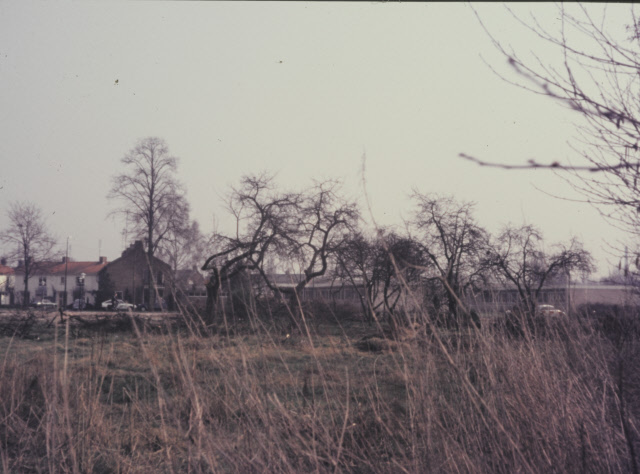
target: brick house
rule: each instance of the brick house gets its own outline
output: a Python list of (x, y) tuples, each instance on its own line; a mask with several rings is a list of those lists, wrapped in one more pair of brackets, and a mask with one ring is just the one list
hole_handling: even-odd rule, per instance
[(120, 257), (111, 262), (105, 267), (101, 276), (104, 285), (104, 281), (108, 280), (118, 298), (135, 305), (140, 304), (150, 304), (150, 290), (168, 302), (172, 301), (169, 284), (172, 280), (172, 271), (170, 266), (155, 256), (150, 263), (142, 242), (138, 240), (125, 249)]
[[(60, 262), (40, 262), (34, 265), (28, 280), (29, 296), (29, 303), (47, 300), (55, 302), (60, 306), (71, 303), (76, 299), (81, 299), (90, 304), (95, 304), (95, 299), (98, 288), (98, 274), (107, 264), (107, 257), (99, 257), (99, 261), (72, 261), (63, 256)], [(24, 266), (22, 260), (14, 270), (15, 280), (14, 292), (16, 304), (21, 304), (24, 297)]]

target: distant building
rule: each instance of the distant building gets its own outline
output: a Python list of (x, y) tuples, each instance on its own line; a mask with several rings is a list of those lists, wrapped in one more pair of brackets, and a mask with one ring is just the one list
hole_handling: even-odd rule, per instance
[(142, 304), (149, 304), (151, 292), (169, 302), (170, 298), (169, 284), (172, 280), (171, 266), (154, 256), (150, 262), (142, 242), (138, 240), (123, 251), (121, 256), (108, 264), (104, 270), (108, 277), (118, 298), (135, 305)]
[(7, 261), (3, 258), (0, 262), (0, 306), (14, 305), (14, 287), (15, 283), (14, 270), (6, 265)]
[[(65, 303), (70, 304), (76, 299), (80, 299), (89, 304), (94, 304), (98, 286), (98, 274), (107, 264), (107, 257), (99, 257), (99, 261), (72, 261), (63, 256), (60, 262), (40, 262), (33, 264), (28, 283), (29, 294), (27, 303), (32, 303), (47, 300), (55, 302), (61, 307)], [(24, 266), (21, 260), (14, 271), (15, 287), (14, 285), (15, 304), (22, 304), (24, 296)]]
[[(301, 301), (312, 301), (328, 303), (355, 304), (359, 304), (359, 297), (358, 290), (363, 291), (361, 287), (356, 289), (351, 282), (341, 278), (330, 275), (324, 275), (313, 279), (302, 289), (298, 295)], [(286, 291), (295, 288), (300, 281), (304, 278), (304, 275), (288, 274), (274, 274), (269, 277), (273, 285)]]
[[(550, 304), (561, 310), (574, 310), (585, 304), (601, 304), (627, 306), (640, 305), (640, 293), (638, 289), (632, 286), (607, 284), (591, 282), (592, 283), (579, 283), (567, 285), (547, 285), (541, 290), (537, 304)], [(469, 305), (479, 311), (488, 312), (501, 312), (511, 308), (520, 302), (520, 297), (515, 286), (485, 290), (466, 298)]]

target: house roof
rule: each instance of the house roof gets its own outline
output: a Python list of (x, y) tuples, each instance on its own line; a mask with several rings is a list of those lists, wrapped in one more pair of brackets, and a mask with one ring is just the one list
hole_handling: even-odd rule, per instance
[[(41, 262), (34, 266), (33, 274), (64, 275), (66, 270), (67, 274), (73, 275), (76, 274), (84, 273), (88, 275), (96, 274), (107, 265), (106, 258), (102, 261), (96, 262), (95, 261), (89, 262), (70, 261), (64, 262)], [(15, 268), (15, 273), (20, 274), (24, 274), (24, 267), (19, 267)]]
[(0, 265), (0, 275), (10, 275), (15, 273), (13, 268), (4, 265)]
[[(132, 259), (137, 259), (137, 263), (141, 265), (148, 262), (146, 255), (148, 255), (144, 248), (142, 241), (137, 240), (122, 252), (121, 256), (108, 264), (111, 265)], [(153, 258), (153, 265), (155, 269), (158, 266), (166, 272), (171, 272), (171, 266), (159, 258), (155, 256)]]

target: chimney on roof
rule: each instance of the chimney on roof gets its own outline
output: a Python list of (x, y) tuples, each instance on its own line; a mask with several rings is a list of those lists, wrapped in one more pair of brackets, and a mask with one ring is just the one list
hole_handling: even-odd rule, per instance
[(102, 264), (107, 264), (107, 257), (103, 256), (100, 256), (99, 259), (99, 263)]
[(62, 263), (65, 263), (67, 261), (67, 257), (65, 256), (63, 256), (62, 259)]
[(3, 257), (3, 258), (0, 259), (0, 265), (6, 266), (7, 263), (7, 259)]
[(22, 267), (23, 265), (23, 260), (18, 260), (18, 267)]

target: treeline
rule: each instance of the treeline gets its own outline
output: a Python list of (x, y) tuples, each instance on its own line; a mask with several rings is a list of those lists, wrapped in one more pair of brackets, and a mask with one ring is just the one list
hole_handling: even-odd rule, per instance
[[(178, 159), (171, 154), (164, 140), (152, 136), (139, 141), (122, 159), (123, 172), (114, 176), (108, 198), (114, 203), (112, 214), (123, 217), (128, 235), (144, 241), (151, 262), (155, 254), (169, 263), (174, 271), (195, 266), (207, 274), (207, 300), (205, 320), (212, 323), (222, 287), (245, 273), (258, 275), (266, 288), (290, 297), (292, 301), (315, 278), (331, 275), (349, 282), (359, 297), (363, 312), (371, 317), (380, 312), (392, 317), (411, 291), (417, 289), (422, 298), (419, 304), (427, 306), (435, 317), (451, 321), (470, 316), (462, 301), (468, 292), (490, 287), (510, 285), (517, 289), (522, 308), (532, 314), (544, 283), (569, 272), (590, 272), (593, 260), (577, 239), (562, 244), (546, 245), (539, 229), (531, 225), (515, 226), (509, 223), (494, 237), (476, 221), (473, 203), (460, 201), (453, 197), (414, 191), (410, 197), (412, 211), (403, 228), (373, 229), (364, 224), (361, 211), (355, 200), (348, 197), (338, 180), (315, 181), (302, 189), (282, 189), (273, 176), (266, 173), (245, 176), (227, 192), (225, 202), (230, 231), (215, 231), (208, 235), (201, 232), (198, 222), (190, 217), (190, 209), (184, 186), (177, 178)], [(8, 257), (24, 262), (25, 291), (37, 263), (52, 258), (57, 245), (38, 207), (29, 203), (12, 203), (8, 210), (9, 226), (0, 233), (0, 240)], [(283, 287), (274, 280), (274, 275), (285, 272), (297, 275), (294, 286)]]
[[(474, 215), (474, 203), (459, 201), (453, 197), (414, 191), (411, 197), (411, 216), (402, 229), (393, 228), (371, 229), (365, 225), (356, 202), (348, 198), (338, 181), (315, 182), (303, 190), (287, 191), (277, 188), (273, 176), (262, 174), (244, 177), (227, 195), (227, 210), (234, 223), (232, 233), (216, 233), (211, 241), (215, 243), (215, 251), (205, 259), (201, 269), (211, 273), (207, 286), (208, 293), (207, 318), (213, 319), (221, 288), (246, 272), (258, 274), (266, 287), (296, 300), (296, 296), (317, 277), (329, 275), (340, 278), (357, 292), (363, 312), (371, 318), (380, 313), (392, 319), (399, 309), (407, 310), (406, 301), (420, 295), (420, 301), (413, 301), (444, 323), (457, 324), (459, 319), (473, 317), (462, 301), (469, 292), (509, 285), (516, 288), (523, 311), (532, 314), (545, 283), (571, 272), (589, 273), (593, 268), (592, 257), (577, 238), (563, 244), (546, 245), (540, 230), (531, 225), (505, 225), (497, 235), (492, 235), (478, 223)], [(283, 271), (296, 275), (295, 284), (282, 288), (273, 277)]]

